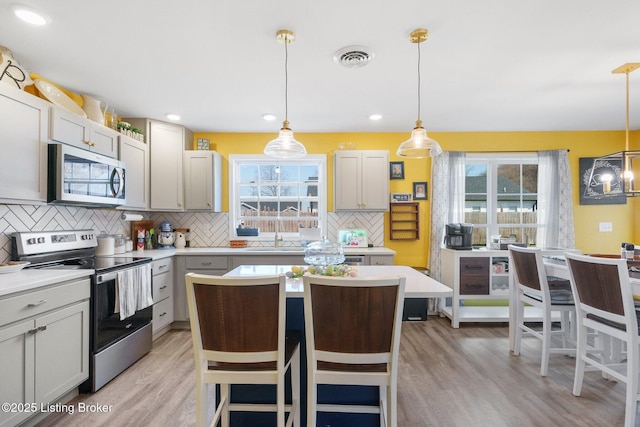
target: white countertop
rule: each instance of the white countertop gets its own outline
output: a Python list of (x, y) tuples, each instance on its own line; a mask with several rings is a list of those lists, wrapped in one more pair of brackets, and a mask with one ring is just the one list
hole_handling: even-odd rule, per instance
[[(128, 252), (127, 255), (150, 257), (155, 260), (177, 255), (214, 255), (227, 256), (231, 255), (236, 256), (263, 255), (304, 255), (304, 247), (285, 247), (281, 248), (259, 247), (236, 248), (222, 247), (192, 247), (194, 248), (174, 249), (160, 249), (137, 251)], [(355, 247), (344, 247), (345, 256), (362, 255), (396, 255), (395, 251), (388, 248), (382, 247), (361, 248)]]
[(94, 273), (94, 270), (58, 270), (36, 269), (24, 269), (14, 273), (0, 274), (0, 297), (19, 292), (33, 290), (37, 288), (66, 281), (88, 277)]
[[(360, 266), (356, 267), (358, 277), (398, 276), (406, 276), (405, 294), (405, 298), (427, 298), (434, 297), (436, 298), (452, 296), (452, 289), (426, 275), (410, 267), (408, 266)], [(250, 276), (273, 275), (283, 274), (290, 270), (291, 266), (277, 265), (242, 265), (224, 275), (227, 276)], [(303, 288), (302, 279), (287, 279), (287, 297), (303, 297)]]

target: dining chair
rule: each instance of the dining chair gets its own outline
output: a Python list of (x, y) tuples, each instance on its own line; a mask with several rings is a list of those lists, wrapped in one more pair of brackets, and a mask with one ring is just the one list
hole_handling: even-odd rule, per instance
[[(638, 393), (640, 368), (638, 313), (636, 311), (626, 260), (573, 254), (565, 254), (570, 274), (571, 284), (576, 303), (577, 319), (577, 350), (573, 394), (580, 397), (586, 365), (593, 367), (605, 374), (626, 384), (625, 427), (632, 427), (635, 423), (637, 402), (640, 397)], [(596, 357), (590, 350), (587, 338), (588, 327), (601, 335), (619, 340), (626, 344), (626, 362), (608, 357)]]
[[(380, 413), (380, 425), (397, 427), (397, 369), (405, 284), (405, 277), (389, 277), (343, 278), (310, 275), (303, 277), (304, 293), (305, 327), (307, 350), (307, 414), (308, 426), (316, 427), (317, 412)], [(318, 384), (377, 386), (379, 393), (378, 405), (374, 406), (333, 403), (318, 403)]]
[[(277, 426), (300, 426), (300, 335), (285, 332), (286, 294), (286, 276), (225, 277), (188, 273), (185, 277), (190, 321), (196, 368), (196, 421), (198, 426), (207, 425), (208, 406), (208, 384), (220, 384), (220, 403), (216, 405), (214, 417), (211, 425), (216, 425), (219, 419), (223, 427), (229, 427), (230, 411), (276, 412)], [(276, 384), (276, 404), (235, 404), (231, 402), (230, 384)], [(285, 404), (285, 374), (289, 369), (291, 380), (291, 404)], [(289, 413), (285, 425), (285, 411)]]
[[(548, 376), (549, 353), (575, 354), (575, 346), (572, 341), (574, 335), (571, 317), (575, 317), (575, 307), (569, 281), (557, 278), (551, 278), (546, 275), (541, 249), (520, 247), (513, 245), (508, 246), (514, 272), (514, 280), (515, 290), (517, 294), (515, 314), (516, 325), (515, 330), (514, 355), (520, 355), (522, 338), (525, 332), (541, 340), (542, 344), (540, 376)], [(526, 322), (524, 313), (526, 304), (538, 308), (542, 311), (542, 330), (536, 329)], [(560, 312), (560, 329), (552, 330), (552, 316), (554, 312)], [(556, 335), (561, 335), (561, 346), (552, 347), (552, 338)]]

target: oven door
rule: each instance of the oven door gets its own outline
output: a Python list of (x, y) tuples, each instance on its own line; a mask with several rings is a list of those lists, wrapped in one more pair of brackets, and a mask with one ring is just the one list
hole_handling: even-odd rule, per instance
[(92, 318), (93, 338), (92, 349), (94, 354), (133, 333), (151, 322), (152, 318), (152, 306), (136, 311), (133, 315), (122, 320), (120, 318), (120, 313), (116, 311), (116, 299), (118, 282), (117, 279), (117, 271), (113, 271), (105, 274), (98, 274), (94, 276), (93, 291), (93, 309)]
[(49, 144), (48, 187), (48, 203), (71, 204), (87, 206), (117, 206), (126, 204), (125, 193), (125, 165), (118, 160), (91, 152), (62, 144)]

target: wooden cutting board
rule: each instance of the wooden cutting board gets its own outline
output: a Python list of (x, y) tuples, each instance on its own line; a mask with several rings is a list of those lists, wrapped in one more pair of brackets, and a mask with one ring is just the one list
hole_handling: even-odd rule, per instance
[(154, 222), (151, 220), (142, 220), (140, 221), (132, 221), (131, 226), (131, 237), (134, 242), (137, 237), (137, 230), (142, 229), (146, 230), (144, 231), (148, 231), (153, 228), (154, 228)]

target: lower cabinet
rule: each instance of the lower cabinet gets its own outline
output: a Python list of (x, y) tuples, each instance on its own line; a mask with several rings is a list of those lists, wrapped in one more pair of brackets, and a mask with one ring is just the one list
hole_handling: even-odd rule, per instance
[(189, 318), (188, 305), (186, 295), (185, 275), (190, 272), (202, 274), (221, 276), (229, 271), (228, 264), (228, 256), (195, 255), (188, 256), (176, 256), (174, 259), (176, 264), (175, 269), (175, 282), (176, 286), (174, 292), (174, 321), (188, 322)]
[(0, 411), (0, 426), (14, 426), (39, 412), (42, 408), (71, 391), (89, 377), (89, 305), (90, 283), (87, 279), (52, 286), (38, 290), (0, 299), (0, 312), (12, 315), (11, 323), (3, 319), (0, 323), (0, 354), (2, 358), (0, 365), (0, 376), (2, 384), (0, 388), (0, 401), (15, 405), (17, 410)]
[(156, 339), (167, 331), (174, 320), (174, 311), (173, 306), (174, 302), (173, 289), (173, 258), (165, 258), (153, 261), (153, 298), (154, 304), (153, 308), (152, 327), (153, 338)]

